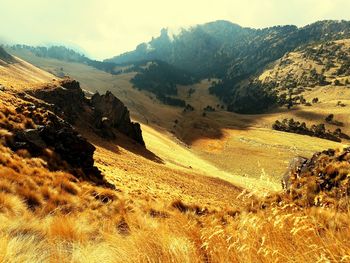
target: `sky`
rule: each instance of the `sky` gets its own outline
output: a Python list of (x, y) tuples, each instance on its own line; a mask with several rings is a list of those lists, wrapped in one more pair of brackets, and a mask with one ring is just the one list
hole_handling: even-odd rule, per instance
[(90, 57), (96, 59), (105, 59), (132, 50), (139, 44), (159, 35), (161, 28), (169, 28), (175, 31), (180, 28), (217, 20), (227, 20), (246, 27), (260, 28), (278, 25), (293, 24), (299, 26), (303, 26), (319, 20), (330, 19), (341, 19), (350, 20), (350, 0), (171, 0), (51, 0), (0, 0), (0, 43), (39, 45), (63, 44), (83, 52)]

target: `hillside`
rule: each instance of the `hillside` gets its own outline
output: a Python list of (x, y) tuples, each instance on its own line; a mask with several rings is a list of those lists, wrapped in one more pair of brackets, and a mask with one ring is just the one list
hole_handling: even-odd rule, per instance
[(22, 89), (26, 84), (37, 85), (44, 82), (54, 81), (55, 76), (32, 65), (16, 57), (9, 55), (5, 50), (0, 47), (0, 78), (1, 84), (7, 87), (12, 87), (16, 89)]
[[(112, 74), (116, 74), (120, 73), (120, 67), (114, 63), (104, 62), (93, 60), (78, 52), (74, 50), (67, 48), (63, 46), (48, 46), (50, 47), (42, 46), (36, 46), (38, 47), (16, 44), (18, 45), (8, 46), (6, 47), (18, 52), (29, 52), (39, 57), (46, 58), (50, 58), (57, 59), (63, 61), (80, 63), (85, 64), (104, 71), (108, 72)], [(60, 78), (64, 76), (63, 72), (56, 72)]]
[[(324, 123), (327, 129), (332, 130), (339, 129), (345, 133), (349, 133), (348, 123), (349, 123), (347, 106), (350, 93), (349, 90), (350, 76), (346, 69), (350, 59), (350, 40), (346, 39), (333, 42), (329, 42), (319, 45), (308, 46), (304, 48), (287, 54), (282, 58), (271, 65), (270, 69), (266, 70), (252, 82), (260, 82), (260, 86), (267, 86), (277, 94), (280, 105), (291, 110), (298, 108), (305, 108), (305, 114), (301, 114), (298, 119), (309, 119), (314, 121), (314, 123)], [(241, 86), (242, 91), (248, 87)], [(323, 116), (323, 119), (318, 117)]]
[[(8, 51), (23, 57), (29, 58), (33, 56), (45, 59), (52, 59), (60, 61), (63, 63), (72, 63), (86, 65), (113, 75), (118, 75), (132, 73), (136, 74), (130, 79), (134, 87), (141, 90), (145, 90), (154, 94), (158, 100), (168, 105), (183, 107), (186, 106), (186, 101), (173, 97), (178, 94), (177, 85), (187, 85), (192, 84), (198, 81), (191, 73), (171, 65), (163, 61), (155, 60), (145, 60), (119, 64), (92, 60), (81, 54), (75, 51), (62, 46), (38, 47), (17, 44), (12, 46), (7, 46)], [(66, 75), (62, 66), (51, 71), (54, 75), (61, 78)]]
[[(115, 57), (104, 61), (116, 63), (129, 63), (141, 60), (155, 59), (164, 61), (185, 70), (202, 79), (215, 77), (221, 79), (211, 87), (211, 93), (216, 95), (228, 105), (228, 110), (241, 113), (260, 113), (266, 111), (276, 102), (275, 97), (267, 92), (262, 92), (257, 88), (253, 88), (249, 94), (240, 92), (239, 87), (264, 69), (270, 63), (282, 57), (287, 53), (314, 43), (322, 43), (350, 37), (350, 24), (346, 21), (320, 21), (301, 28), (294, 26), (279, 26), (261, 29), (244, 28), (226, 21), (218, 21), (196, 26), (171, 37), (165, 28), (158, 38), (153, 38), (150, 42), (141, 44), (133, 51)], [(258, 98), (261, 106), (253, 111), (252, 107), (257, 104), (254, 98)]]
[[(221, 174), (225, 178), (230, 177), (230, 174), (242, 176), (256, 180), (264, 185), (266, 180), (272, 183), (271, 187), (278, 189), (280, 185), (280, 178), (287, 166), (290, 159), (296, 155), (310, 156), (316, 151), (320, 151), (324, 149), (341, 147), (342, 144), (301, 135), (276, 131), (272, 129), (274, 122), (286, 118), (293, 118), (305, 122), (309, 125), (323, 121), (332, 111), (337, 118), (341, 118), (335, 113), (340, 110), (346, 111), (346, 108), (336, 106), (336, 100), (343, 100), (343, 95), (337, 92), (333, 94), (334, 105), (325, 101), (311, 107), (300, 105), (290, 110), (284, 107), (272, 113), (255, 115), (243, 115), (226, 112), (226, 106), (218, 98), (209, 93), (210, 81), (205, 80), (197, 84), (184, 86), (177, 85), (178, 94), (175, 98), (186, 101), (193, 108), (166, 106), (152, 94), (132, 87), (131, 80), (137, 72), (132, 72), (116, 75), (112, 75), (82, 64), (62, 61), (34, 56), (29, 52), (13, 52), (17, 55), (44, 69), (53, 72), (60, 71), (62, 67), (65, 74), (79, 80), (83, 88), (92, 93), (96, 91), (103, 93), (110, 90), (127, 105), (130, 111), (132, 119), (139, 122), (144, 126), (149, 126), (157, 132), (157, 137), (177, 142), (173, 147), (178, 143), (186, 145), (185, 150), (191, 152), (191, 158), (197, 156), (214, 167), (214, 174)], [(160, 147), (148, 143), (148, 147), (156, 154), (160, 151)], [(319, 107), (329, 107), (322, 113), (318, 115), (312, 113), (319, 111)], [(185, 155), (181, 149), (182, 154), (168, 156), (169, 160)], [(178, 163), (185, 162), (187, 167), (192, 164), (184, 158)], [(336, 129), (331, 126), (332, 130)]]
[[(283, 136), (283, 145), (279, 133), (262, 126), (276, 116), (264, 114), (256, 125), (257, 116), (236, 115), (222, 111), (207, 111), (207, 116), (202, 116), (203, 110), (180, 113), (176, 107), (158, 105), (177, 114), (184, 133), (188, 119), (199, 120), (209, 124), (216, 120), (223, 124), (235, 116), (235, 121), (230, 129), (219, 128), (223, 135), (220, 140), (198, 138), (191, 142), (194, 148), (199, 147), (215, 154), (238, 154), (241, 159), (244, 148), (248, 152), (246, 165), (255, 170), (262, 168), (252, 158), (264, 159), (262, 155), (253, 151), (273, 144), (273, 154), (276, 161), (276, 152), (295, 145), (297, 139), (312, 158), (305, 160), (301, 169), (290, 170), (290, 192), (272, 192), (275, 184), (263, 176), (259, 179), (226, 172), (200, 157), (200, 153), (183, 145), (159, 127), (155, 129), (146, 124), (140, 125), (147, 149), (120, 132), (115, 138), (106, 139), (94, 130), (87, 119), (96, 108), (87, 103), (90, 99), (83, 96), (79, 84), (73, 80), (52, 79), (52, 75), (14, 57), (18, 64), (0, 65), (0, 69), (8, 74), (1, 74), (0, 83), (5, 83), (5, 89), (0, 90), (0, 213), (2, 223), (0, 229), (1, 250), (0, 257), (3, 262), (158, 262), (265, 262), (290, 260), (313, 262), (319, 260), (346, 261), (349, 250), (348, 202), (343, 193), (348, 191), (349, 149), (311, 154), (317, 147), (342, 146), (325, 140), (292, 134)], [(59, 65), (76, 72), (83, 80), (98, 76), (92, 84), (101, 85), (103, 77), (116, 77), (79, 64), (67, 63)], [(203, 82), (192, 87), (190, 102), (197, 108), (204, 104), (217, 102), (208, 92), (208, 83)], [(124, 93), (133, 91), (142, 99), (147, 97), (144, 92), (123, 85)], [(53, 67), (56, 60), (39, 59), (40, 63)], [(293, 175), (300, 171), (308, 180), (300, 181)], [(180, 88), (179, 96), (188, 96), (188, 87)], [(71, 110), (79, 114), (75, 120), (69, 119)], [(18, 71), (25, 66), (26, 70), (17, 81)], [(234, 142), (246, 146), (238, 149)], [(76, 101), (75, 105), (69, 102), (68, 97)], [(74, 122), (74, 129), (67, 121)], [(250, 127), (242, 128), (250, 122)], [(221, 158), (226, 164), (231, 162)], [(217, 147), (212, 148), (214, 141)]]
[(271, 69), (267, 69), (259, 76), (259, 80), (264, 84), (270, 85), (280, 93), (278, 96), (286, 98), (291, 94), (294, 101), (293, 95), (298, 96), (308, 95), (314, 88), (321, 87), (333, 87), (334, 90), (341, 90), (341, 87), (350, 87), (350, 74), (348, 67), (350, 60), (350, 39), (345, 39), (332, 42), (326, 42), (322, 44), (308, 46), (287, 54), (273, 65)]

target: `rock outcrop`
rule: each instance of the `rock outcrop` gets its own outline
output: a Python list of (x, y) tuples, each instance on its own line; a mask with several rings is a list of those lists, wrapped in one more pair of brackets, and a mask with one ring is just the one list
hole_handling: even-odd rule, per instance
[(91, 97), (91, 104), (94, 110), (95, 127), (100, 128), (103, 134), (109, 137), (113, 137), (111, 128), (114, 128), (133, 139), (141, 145), (145, 145), (143, 140), (141, 128), (139, 123), (131, 122), (129, 112), (127, 108), (119, 99), (114, 96), (111, 92), (107, 91), (105, 95), (101, 95), (97, 93)]
[(83, 91), (80, 86), (79, 82), (70, 79), (66, 79), (62, 81), (60, 86), (49, 87), (46, 89), (42, 89), (37, 91), (31, 92), (31, 95), (52, 105), (52, 110), (59, 116), (71, 124), (75, 124), (78, 118), (84, 115), (88, 122), (93, 124), (95, 132), (102, 137), (109, 139), (114, 139), (117, 132), (121, 132), (143, 146), (145, 145), (143, 140), (141, 128), (139, 123), (131, 122), (129, 111), (125, 105), (109, 91), (104, 95), (97, 93), (90, 99), (86, 98)]
[[(101, 173), (94, 165), (93, 155), (96, 148), (84, 138), (69, 124), (55, 115), (53, 114), (49, 114), (46, 120), (42, 122), (33, 129), (28, 129), (16, 131), (9, 144), (10, 147), (14, 150), (26, 149), (31, 155), (39, 157), (44, 156), (48, 148), (57, 156), (54, 158), (45, 158), (48, 164), (48, 168), (52, 170), (57, 170), (66, 165), (62, 162), (67, 162), (67, 169), (78, 177), (88, 177), (88, 179), (100, 184), (104, 183), (103, 177)], [(36, 110), (35, 106), (31, 108), (27, 107), (22, 111)]]
[(304, 165), (308, 160), (307, 158), (299, 156), (295, 157), (290, 161), (290, 162), (287, 170), (283, 176), (281, 180), (283, 190), (284, 189), (289, 189), (291, 183), (290, 180), (290, 176), (293, 174), (300, 174), (301, 169), (305, 166)]
[(88, 103), (88, 101), (85, 96), (80, 86), (79, 82), (69, 79), (64, 79), (60, 84), (62, 86), (50, 87), (46, 89), (42, 89), (32, 92), (32, 95), (48, 103), (52, 104), (54, 112), (63, 118), (70, 123), (74, 124), (77, 119), (80, 115), (84, 108)]

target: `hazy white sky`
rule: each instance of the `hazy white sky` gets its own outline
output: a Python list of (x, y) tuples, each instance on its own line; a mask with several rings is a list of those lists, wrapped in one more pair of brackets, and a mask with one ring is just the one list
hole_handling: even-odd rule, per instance
[(281, 24), (293, 24), (301, 26), (323, 19), (341, 19), (350, 20), (350, 0), (170, 0), (50, 0), (0, 0), (0, 42), (22, 43), (31, 45), (62, 44), (79, 47), (92, 57), (99, 59), (107, 58), (135, 48), (138, 43), (149, 41), (154, 36), (158, 36), (161, 28), (165, 27), (176, 28), (208, 22), (221, 19), (228, 20), (243, 26), (259, 28)]

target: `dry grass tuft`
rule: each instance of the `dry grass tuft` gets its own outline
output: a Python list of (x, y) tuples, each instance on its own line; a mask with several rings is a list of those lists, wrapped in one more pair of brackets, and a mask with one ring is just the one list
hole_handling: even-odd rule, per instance
[(63, 191), (69, 194), (73, 195), (77, 195), (79, 192), (79, 188), (73, 183), (64, 178), (58, 178), (54, 181), (54, 185), (59, 188)]
[(82, 233), (79, 229), (77, 222), (74, 221), (74, 218), (70, 218), (65, 216), (55, 216), (57, 217), (53, 217), (50, 223), (49, 228), (49, 237), (54, 240), (59, 239), (61, 239), (68, 242), (72, 242), (76, 241), (81, 242), (85, 241), (85, 238), (84, 233)]
[(209, 213), (209, 212), (207, 208), (201, 208), (197, 205), (188, 205), (184, 204), (181, 200), (177, 200), (173, 202), (172, 202), (171, 206), (176, 209), (183, 213), (190, 212), (192, 212), (196, 214), (197, 215), (204, 215)]
[(129, 226), (124, 217), (122, 218), (121, 218), (117, 224), (117, 227), (119, 234), (124, 235), (128, 235), (130, 234), (130, 230)]
[(42, 205), (42, 203), (39, 193), (38, 195), (35, 191), (28, 189), (30, 188), (22, 187), (18, 187), (16, 191), (18, 195), (22, 198), (28, 207), (29, 209), (34, 210)]
[(117, 200), (117, 196), (115, 191), (110, 189), (97, 188), (94, 190), (89, 191), (89, 195), (90, 195), (96, 199), (103, 203), (109, 203), (114, 201)]

